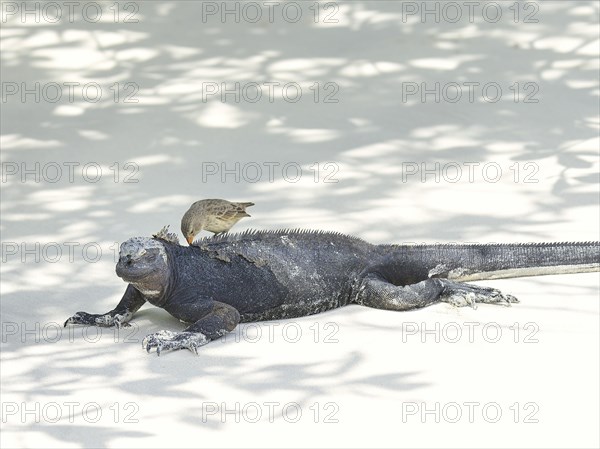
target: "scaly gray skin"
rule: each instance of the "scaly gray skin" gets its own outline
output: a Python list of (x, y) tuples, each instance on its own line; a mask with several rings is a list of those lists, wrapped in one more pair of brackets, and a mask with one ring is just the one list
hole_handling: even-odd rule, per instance
[(164, 229), (152, 238), (136, 237), (122, 243), (116, 273), (129, 284), (122, 299), (115, 309), (101, 316), (78, 312), (64, 323), (103, 326), (123, 326), (146, 301), (161, 308), (190, 326), (180, 333), (162, 331), (146, 336), (142, 345), (150, 352), (187, 348), (197, 353), (197, 348), (233, 330), (239, 322), (286, 319), (314, 314), (349, 304), (358, 304), (381, 309), (400, 311), (423, 307), (442, 302), (461, 307), (478, 303), (503, 304), (518, 302), (516, 298), (495, 289), (464, 284), (458, 281), (594, 271), (600, 271), (600, 242), (484, 245), (373, 245), (359, 239), (341, 234), (315, 231), (255, 231), (203, 239), (190, 246), (180, 246), (175, 235)]

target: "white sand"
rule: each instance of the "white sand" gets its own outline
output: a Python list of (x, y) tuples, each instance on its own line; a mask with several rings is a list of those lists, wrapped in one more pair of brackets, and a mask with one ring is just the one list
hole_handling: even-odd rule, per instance
[[(240, 222), (236, 229), (295, 227), (334, 230), (353, 234), (374, 242), (483, 242), (591, 240), (599, 239), (598, 125), (598, 2), (551, 2), (540, 4), (535, 23), (515, 21), (507, 3), (497, 24), (484, 21), (478, 7), (472, 24), (466, 16), (457, 23), (421, 23), (393, 2), (353, 2), (339, 5), (338, 24), (312, 23), (312, 3), (303, 3), (303, 20), (291, 24), (275, 14), (273, 23), (203, 21), (200, 2), (139, 3), (138, 23), (113, 22), (108, 8), (101, 22), (50, 23), (11, 16), (2, 25), (2, 82), (31, 89), (40, 82), (40, 99), (10, 95), (2, 104), (2, 260), (1, 447), (38, 447), (599, 447), (599, 273), (481, 282), (518, 296), (522, 303), (511, 307), (480, 306), (476, 311), (441, 305), (413, 312), (395, 313), (354, 306), (295, 321), (243, 326), (236, 333), (202, 348), (199, 357), (182, 351), (158, 357), (141, 350), (141, 337), (161, 329), (180, 330), (184, 326), (162, 310), (144, 306), (128, 331), (58, 328), (75, 311), (108, 312), (126, 288), (114, 273), (114, 245), (134, 235), (149, 235), (167, 224), (178, 231), (180, 215), (197, 199), (214, 197), (255, 201), (251, 218)], [(255, 93), (249, 87), (241, 101), (202, 101), (202, 82), (261, 83), (268, 81), (300, 83), (304, 92), (299, 102), (244, 100)], [(463, 99), (456, 103), (401, 95), (409, 86), (438, 83), (463, 85)], [(84, 100), (78, 87), (71, 103), (66, 88), (58, 102), (49, 83), (99, 83), (103, 96), (97, 103)], [(505, 95), (496, 103), (485, 102), (478, 89), (471, 104), (464, 82), (498, 83)], [(422, 164), (446, 166), (439, 182), (405, 172)], [(225, 182), (207, 169), (240, 163), (240, 182), (230, 174)], [(522, 96), (535, 91), (536, 103), (515, 102), (510, 88), (518, 81)], [(339, 103), (323, 103), (326, 82), (337, 83)], [(297, 163), (304, 169), (299, 182), (285, 182), (281, 169), (288, 162), (290, 178)], [(34, 169), (39, 161), (40, 183), (30, 173), (24, 182), (9, 170)], [(82, 176), (80, 168), (87, 163), (100, 164), (102, 178), (93, 184), (94, 165)], [(124, 103), (132, 82), (139, 86), (135, 103)], [(124, 182), (131, 169), (126, 162), (137, 163), (136, 183)], [(71, 183), (65, 164), (79, 162)], [(270, 183), (266, 163), (279, 162)], [(320, 82), (319, 102), (314, 103), (312, 83)], [(478, 163), (470, 183), (466, 163)], [(451, 182), (456, 175), (454, 163), (464, 168), (458, 182)], [(498, 182), (489, 182), (498, 166), (503, 172)], [(97, 246), (103, 250), (98, 262), (91, 263)], [(114, 82), (120, 87), (119, 102), (114, 102)], [(337, 184), (323, 179), (336, 170)], [(320, 164), (319, 182), (314, 183), (315, 163)], [(63, 171), (54, 184), (57, 164)]]

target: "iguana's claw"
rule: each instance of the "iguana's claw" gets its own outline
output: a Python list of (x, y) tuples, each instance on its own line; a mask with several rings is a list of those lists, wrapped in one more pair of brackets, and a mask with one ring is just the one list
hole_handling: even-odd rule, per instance
[(510, 306), (513, 303), (517, 303), (520, 301), (512, 295), (505, 295), (500, 291), (496, 289), (486, 287), (482, 287), (466, 284), (456, 285), (451, 286), (447, 294), (441, 300), (457, 307), (471, 306), (475, 310), (477, 307), (477, 303), (484, 303)]
[(84, 312), (76, 312), (73, 316), (69, 318), (65, 321), (64, 326), (65, 328), (69, 324), (76, 324), (91, 325), (95, 324), (95, 316)]
[(127, 322), (130, 318), (130, 316), (123, 315), (119, 314), (116, 314), (113, 319), (113, 323), (118, 329), (130, 327), (132, 325)]
[(163, 330), (153, 334), (147, 335), (142, 342), (142, 346), (149, 354), (152, 348), (156, 348), (157, 355), (160, 356), (161, 351), (168, 350), (188, 349), (197, 355), (198, 355), (198, 347), (202, 346), (208, 343), (209, 341), (207, 337), (201, 333), (197, 332), (192, 332), (186, 331), (178, 333), (166, 330)]
[(507, 295), (502, 294), (499, 290), (492, 289), (492, 293), (489, 297), (482, 300), (481, 302), (489, 303), (492, 304), (503, 305), (507, 307), (510, 307), (512, 303), (517, 303), (520, 301), (516, 297), (506, 294)]
[(474, 294), (470, 293), (465, 296), (465, 297), (467, 304), (474, 310), (478, 309), (477, 308), (476, 297)]
[(78, 312), (64, 322), (64, 328), (69, 324), (76, 324), (106, 327), (116, 326), (118, 328), (129, 327), (128, 321), (130, 320), (132, 315), (129, 311), (122, 314), (115, 314), (114, 316), (110, 313), (101, 315), (97, 314), (89, 314), (85, 312)]

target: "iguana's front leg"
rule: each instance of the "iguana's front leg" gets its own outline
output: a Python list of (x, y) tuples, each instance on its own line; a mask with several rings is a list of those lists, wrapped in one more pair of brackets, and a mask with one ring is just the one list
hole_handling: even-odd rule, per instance
[(115, 326), (119, 328), (125, 325), (132, 317), (135, 312), (146, 302), (141, 293), (130, 284), (129, 284), (121, 300), (114, 309), (104, 314), (91, 314), (84, 312), (78, 312), (74, 315), (66, 320), (64, 324), (65, 328), (69, 324), (78, 324), (105, 327), (110, 327)]
[[(198, 355), (198, 348), (222, 336), (231, 331), (236, 327), (240, 320), (239, 312), (232, 306), (216, 301), (203, 301), (192, 303), (178, 303), (176, 308), (165, 308), (169, 313), (185, 322), (195, 322), (189, 327), (178, 333), (165, 330), (146, 336), (141, 345), (149, 352), (155, 347), (158, 355), (165, 350), (188, 349)], [(199, 320), (194, 318), (203, 315)]]

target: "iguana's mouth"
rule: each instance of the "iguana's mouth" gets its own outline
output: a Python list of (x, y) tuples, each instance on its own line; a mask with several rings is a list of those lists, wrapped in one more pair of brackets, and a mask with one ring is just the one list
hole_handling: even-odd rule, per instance
[(153, 271), (150, 267), (145, 267), (143, 262), (138, 261), (134, 261), (130, 258), (120, 258), (116, 266), (116, 273), (119, 277), (128, 282), (141, 280), (151, 274)]

